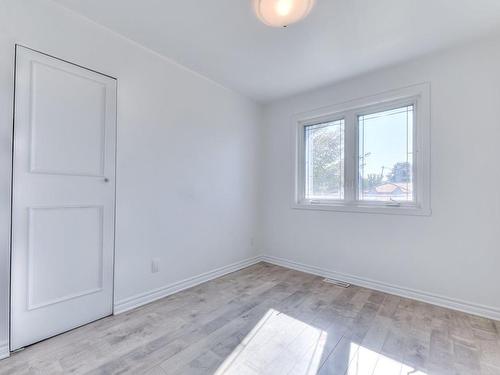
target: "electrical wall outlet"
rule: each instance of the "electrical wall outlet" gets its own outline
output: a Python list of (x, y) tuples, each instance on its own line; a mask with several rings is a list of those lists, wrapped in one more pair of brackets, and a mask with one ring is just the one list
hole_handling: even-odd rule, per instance
[(151, 272), (154, 273), (155, 273), (159, 272), (160, 260), (159, 258), (153, 258), (151, 264)]

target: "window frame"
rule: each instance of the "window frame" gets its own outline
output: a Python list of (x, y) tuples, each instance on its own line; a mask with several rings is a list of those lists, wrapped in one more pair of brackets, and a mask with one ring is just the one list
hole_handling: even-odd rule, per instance
[[(292, 208), (303, 209), (390, 214), (417, 215), (431, 215), (430, 198), (430, 83), (423, 83), (331, 106), (322, 108), (297, 115), (293, 117), (293, 138), (294, 162)], [(414, 202), (359, 201), (359, 116), (360, 116), (413, 105), (413, 159), (412, 163), (413, 181), (413, 192)], [(344, 120), (344, 199), (317, 199), (311, 200), (305, 199), (305, 148), (304, 127), (333, 121)]]
[(306, 157), (305, 153), (306, 149), (305, 142), (305, 128), (309, 126), (321, 125), (327, 123), (340, 121), (344, 121), (343, 125), (344, 129), (344, 143), (343, 147), (344, 151), (344, 174), (343, 178), (344, 184), (344, 199), (331, 199), (325, 201), (338, 202), (342, 202), (345, 200), (346, 172), (346, 164), (347, 162), (345, 157), (347, 154), (345, 149), (346, 141), (345, 137), (346, 131), (345, 117), (329, 117), (326, 121), (322, 120), (318, 122), (317, 119), (314, 119), (310, 122), (303, 122), (301, 125), (302, 130), (300, 135), (301, 139), (299, 141), (303, 146), (300, 151), (303, 164), (300, 168), (301, 178), (302, 183), (300, 189), (305, 201), (306, 183), (306, 178), (305, 173), (306, 169)]

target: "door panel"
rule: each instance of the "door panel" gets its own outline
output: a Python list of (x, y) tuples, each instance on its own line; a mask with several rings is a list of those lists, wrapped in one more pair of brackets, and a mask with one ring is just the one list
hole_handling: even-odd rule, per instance
[(17, 46), (16, 51), (16, 76), (13, 183), (11, 315), (11, 350), (17, 349), (103, 317), (112, 313), (115, 185), (116, 101), (116, 80), (106, 76), (23, 47)]
[[(102, 207), (46, 207), (46, 208), (29, 208), (28, 269), (28, 310), (34, 309), (65, 301), (65, 300), (98, 292), (102, 290), (102, 263), (103, 259), (102, 244)], [(67, 248), (71, 249), (71, 257), (66, 256)], [(63, 259), (65, 264), (55, 264)], [(76, 268), (80, 272), (73, 272)], [(64, 231), (59, 230), (64, 227)]]
[(102, 176), (104, 164), (105, 113), (106, 85), (102, 82), (70, 72), (33, 61), (32, 66), (31, 92), (32, 102), (31, 134), (32, 138), (31, 151), (31, 172), (49, 173), (90, 176)]

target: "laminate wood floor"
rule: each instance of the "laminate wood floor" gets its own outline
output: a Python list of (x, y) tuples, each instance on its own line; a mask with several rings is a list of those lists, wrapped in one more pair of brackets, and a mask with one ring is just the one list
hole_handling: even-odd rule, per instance
[(326, 283), (319, 277), (264, 263), (255, 265), (120, 315), (106, 318), (27, 348), (0, 363), (0, 374), (140, 374), (155, 375), (178, 374), (273, 374), (424, 375), (462, 374), (467, 375), (500, 375), (500, 323), (490, 320), (355, 286), (345, 289)]

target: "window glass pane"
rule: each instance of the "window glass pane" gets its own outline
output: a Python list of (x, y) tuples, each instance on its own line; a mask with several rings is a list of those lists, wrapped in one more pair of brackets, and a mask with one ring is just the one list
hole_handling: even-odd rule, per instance
[(339, 200), (344, 198), (344, 119), (335, 121), (314, 125), (304, 127), (305, 151), (305, 199), (330, 199)]
[(414, 200), (413, 187), (413, 115), (414, 109), (413, 105), (371, 114), (358, 117), (359, 133), (359, 200), (371, 201), (400, 202), (410, 202)]

